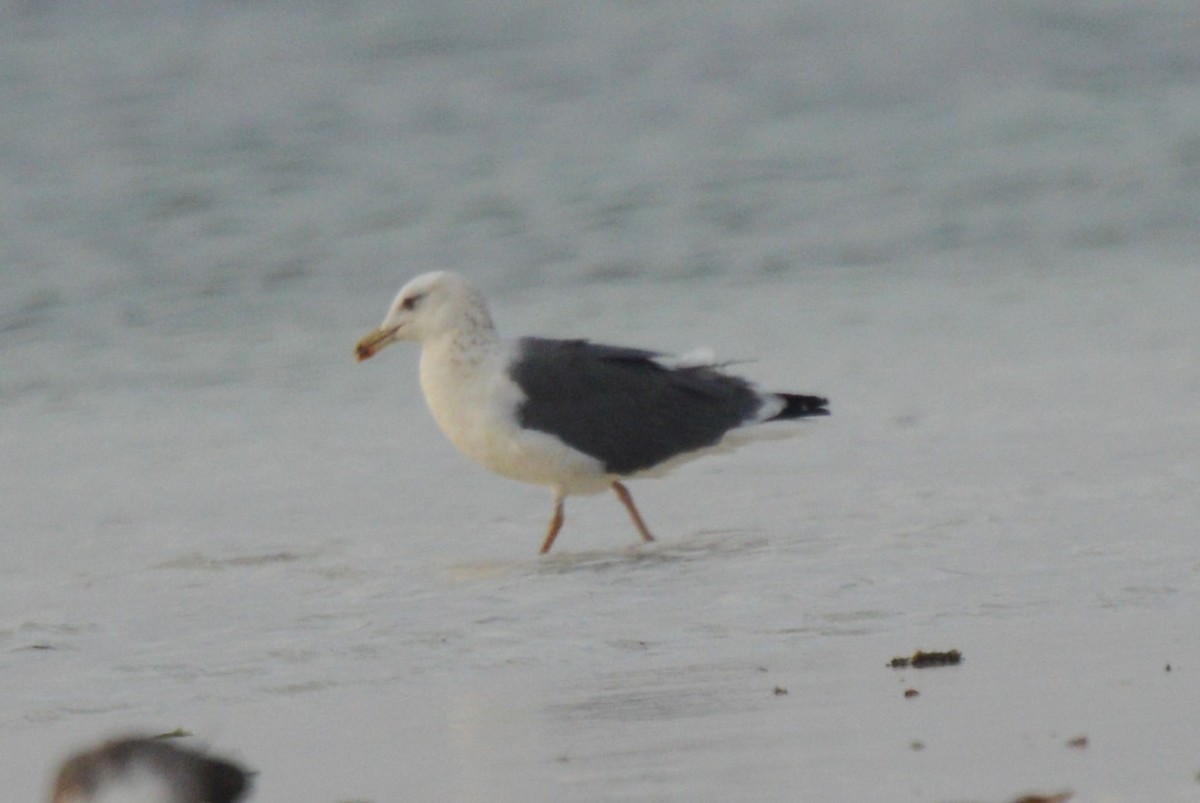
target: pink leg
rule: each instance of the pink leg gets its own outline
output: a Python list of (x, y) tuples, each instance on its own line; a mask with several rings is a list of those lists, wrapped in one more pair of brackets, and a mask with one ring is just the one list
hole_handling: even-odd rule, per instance
[(651, 542), (655, 540), (649, 531), (636, 507), (628, 490), (619, 480), (612, 481), (612, 487), (614, 491), (626, 508), (634, 524), (638, 530), (644, 542)]
[(545, 554), (549, 552), (564, 522), (564, 509), (563, 498), (556, 495), (554, 512), (541, 548), (539, 554)]

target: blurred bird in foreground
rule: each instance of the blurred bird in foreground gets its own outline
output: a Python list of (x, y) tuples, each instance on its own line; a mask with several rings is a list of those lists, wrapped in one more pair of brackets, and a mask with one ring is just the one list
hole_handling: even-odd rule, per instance
[(235, 763), (210, 756), (200, 751), (172, 744), (164, 737), (131, 736), (111, 740), (69, 758), (59, 770), (50, 803), (237, 803), (249, 789), (250, 774)]

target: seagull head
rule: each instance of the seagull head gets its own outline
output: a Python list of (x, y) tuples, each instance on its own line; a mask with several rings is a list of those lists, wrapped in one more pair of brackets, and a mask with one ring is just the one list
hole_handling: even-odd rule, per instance
[(361, 362), (392, 343), (405, 340), (425, 342), (439, 336), (474, 329), (492, 330), (492, 323), (483, 297), (479, 290), (459, 274), (447, 271), (437, 271), (419, 275), (402, 287), (390, 306), (382, 324), (359, 340), (356, 347), (356, 359)]

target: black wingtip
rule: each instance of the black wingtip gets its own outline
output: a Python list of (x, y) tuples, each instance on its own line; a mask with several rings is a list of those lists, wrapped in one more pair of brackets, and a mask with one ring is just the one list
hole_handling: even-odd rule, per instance
[(781, 393), (776, 395), (785, 402), (784, 408), (769, 420), (785, 420), (798, 418), (830, 415), (828, 408), (828, 399), (821, 397), (795, 394)]

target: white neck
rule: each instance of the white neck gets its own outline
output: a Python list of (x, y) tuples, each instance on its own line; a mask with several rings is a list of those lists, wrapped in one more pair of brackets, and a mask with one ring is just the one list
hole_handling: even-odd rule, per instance
[(503, 358), (503, 347), (491, 326), (465, 331), (461, 330), (430, 339), (423, 343), (420, 361), (420, 382), (428, 407), (445, 435), (462, 451), (472, 454), (485, 425), (481, 418), (486, 413), (477, 403), (478, 399), (487, 397), (489, 389), (485, 384), (496, 374), (488, 368)]

